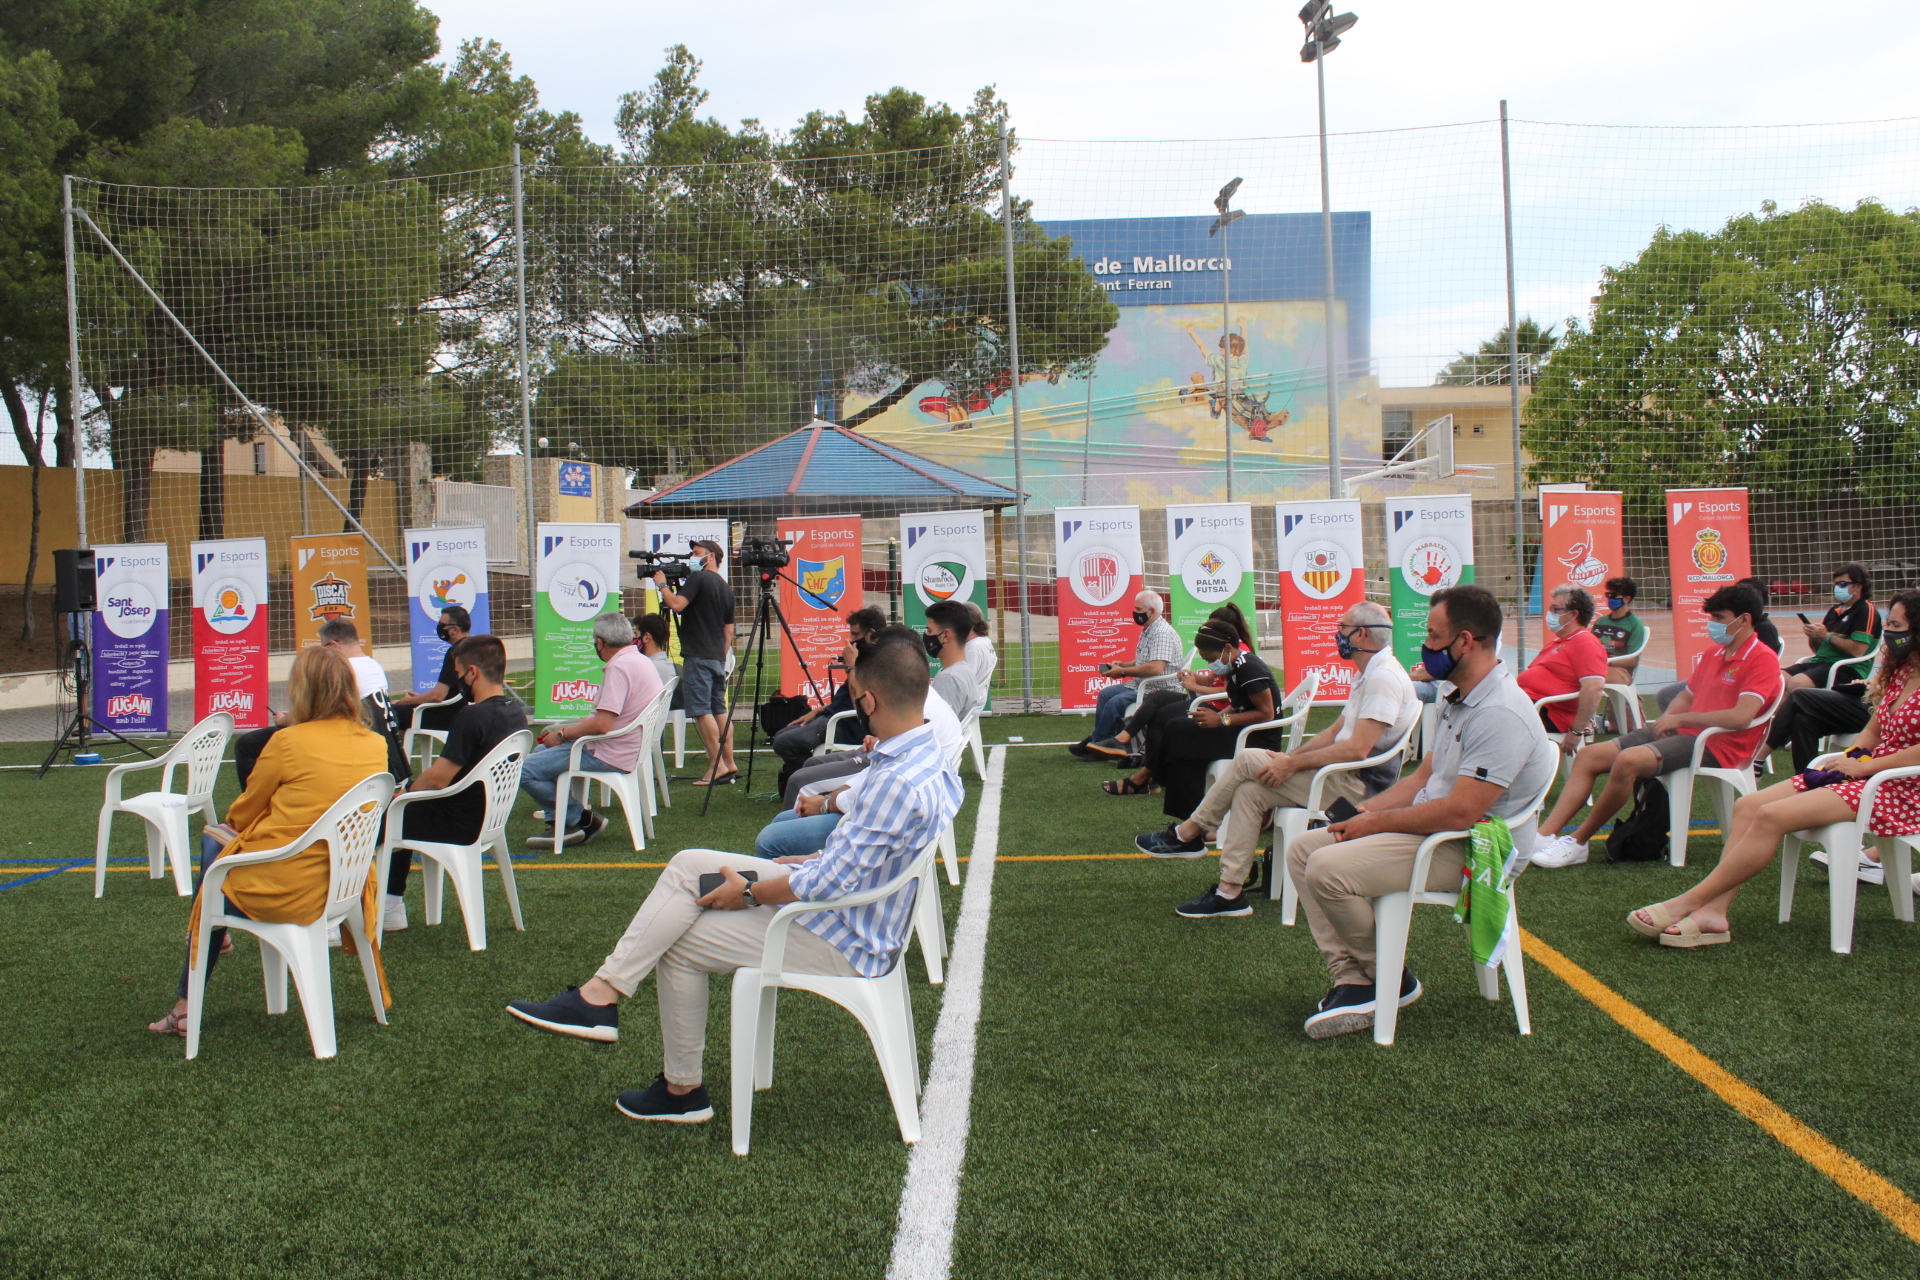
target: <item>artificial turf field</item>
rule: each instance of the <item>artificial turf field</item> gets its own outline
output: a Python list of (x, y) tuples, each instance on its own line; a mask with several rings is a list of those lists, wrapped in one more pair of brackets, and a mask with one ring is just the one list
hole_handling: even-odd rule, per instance
[[(256, 944), (243, 936), (211, 985), (200, 1059), (143, 1027), (169, 1006), (180, 961), (186, 902), (144, 874), (144, 847), (130, 822), (117, 832), (107, 897), (92, 899), (90, 859), (101, 772), (65, 768), (36, 783), (30, 770), (0, 771), (0, 887), (68, 859), (89, 863), (0, 893), (0, 1276), (882, 1276), (887, 1270), (907, 1160), (870, 1051), (850, 1016), (797, 993), (782, 1001), (776, 1086), (756, 1100), (752, 1156), (729, 1150), (726, 982), (716, 982), (707, 1071), (719, 1114), (705, 1127), (636, 1124), (612, 1109), (613, 1095), (659, 1070), (657, 1022), (643, 991), (615, 1048), (533, 1034), (501, 1012), (507, 999), (545, 996), (592, 973), (654, 878), (654, 869), (580, 864), (658, 862), (678, 847), (748, 848), (772, 801), (721, 788), (703, 820), (698, 789), (680, 787), (646, 853), (633, 854), (619, 820), (593, 846), (516, 861), (528, 931), (516, 934), (490, 875), (489, 951), (469, 953), (456, 914), (428, 930), (414, 877), (409, 931), (388, 938), (391, 1026), (373, 1024), (351, 959), (334, 966), (338, 1058), (315, 1062), (299, 1015), (265, 1015)], [(1539, 963), (1527, 964), (1535, 1034), (1516, 1036), (1510, 1005), (1478, 999), (1460, 935), (1442, 910), (1417, 911), (1409, 962), (1429, 987), (1386, 1049), (1362, 1035), (1311, 1043), (1299, 1023), (1326, 986), (1310, 937), (1263, 899), (1253, 919), (1185, 922), (1170, 909), (1205, 886), (1210, 864), (1128, 858), (1133, 833), (1164, 823), (1157, 799), (1098, 795), (1111, 770), (1075, 762), (1057, 747), (1008, 747), (966, 1158), (954, 1238), (954, 1276), (1915, 1276), (1920, 1244), (1653, 1050)], [(1649, 945), (1621, 923), (1629, 908), (1666, 897), (1713, 864), (1719, 837), (1696, 834), (1687, 867), (1590, 865), (1521, 880), (1521, 920), (1532, 933), (1909, 1196), (1920, 1197), (1920, 1145), (1910, 1104), (1920, 933), (1894, 920), (1884, 891), (1863, 888), (1853, 956), (1828, 952), (1824, 870), (1803, 866), (1794, 921), (1774, 924), (1775, 876), (1763, 874), (1735, 906), (1734, 945), (1685, 954)], [(987, 741), (1077, 739), (1082, 718), (993, 717)], [(911, 955), (924, 1070), (941, 1003)], [(966, 854), (982, 786), (969, 767), (959, 843)], [(0, 765), (38, 760), (29, 747), (5, 747)]]

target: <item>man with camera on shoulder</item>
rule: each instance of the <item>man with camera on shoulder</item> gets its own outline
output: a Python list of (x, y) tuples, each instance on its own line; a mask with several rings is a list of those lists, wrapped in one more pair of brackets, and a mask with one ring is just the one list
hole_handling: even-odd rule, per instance
[(694, 719), (709, 761), (705, 775), (692, 784), (698, 786), (732, 784), (736, 777), (731, 725), (727, 723), (727, 695), (725, 661), (735, 641), (735, 596), (720, 570), (724, 554), (718, 542), (704, 540), (693, 543), (689, 559), (696, 569), (675, 591), (669, 587), (666, 574), (656, 569), (652, 577), (666, 607), (678, 614), (682, 657), (681, 692), (687, 717)]

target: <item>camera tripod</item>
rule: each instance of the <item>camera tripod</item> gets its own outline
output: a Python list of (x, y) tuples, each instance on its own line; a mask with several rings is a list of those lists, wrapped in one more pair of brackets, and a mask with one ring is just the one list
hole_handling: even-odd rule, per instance
[(95, 732), (111, 737), (151, 758), (151, 752), (94, 718), (90, 711), (91, 653), (83, 629), (85, 613), (68, 613), (69, 642), (67, 646), (71, 680), (75, 696), (75, 707), (72, 719), (65, 727), (38, 771), (36, 778), (43, 778), (70, 743), (75, 751), (75, 763), (99, 764), (98, 754), (92, 752), (88, 739)]

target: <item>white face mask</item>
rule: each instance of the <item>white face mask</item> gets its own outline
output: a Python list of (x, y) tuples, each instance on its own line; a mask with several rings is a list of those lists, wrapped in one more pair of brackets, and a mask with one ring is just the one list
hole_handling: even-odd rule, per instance
[(1548, 628), (1557, 633), (1565, 625), (1565, 612), (1557, 609), (1548, 609), (1545, 614), (1545, 618)]

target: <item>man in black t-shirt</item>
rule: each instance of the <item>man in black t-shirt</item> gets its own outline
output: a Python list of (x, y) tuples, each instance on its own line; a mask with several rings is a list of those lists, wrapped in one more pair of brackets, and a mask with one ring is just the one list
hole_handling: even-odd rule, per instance
[[(494, 636), (467, 636), (451, 648), (448, 658), (455, 679), (470, 691), (470, 701), (459, 708), (442, 752), (408, 789), (412, 791), (438, 790), (462, 782), (504, 739), (528, 727), (524, 706), (506, 694), (504, 680), (507, 659), (503, 643)], [(404, 808), (404, 838), (464, 846), (478, 838), (486, 817), (486, 785), (477, 784), (453, 796), (421, 801)], [(403, 896), (413, 855), (403, 849), (396, 852), (389, 869), (383, 913), (383, 930), (389, 932), (408, 927)]]
[(653, 577), (665, 605), (678, 615), (682, 660), (680, 691), (687, 716), (695, 719), (708, 759), (706, 774), (693, 785), (731, 784), (737, 772), (734, 762), (731, 725), (722, 726), (727, 713), (725, 660), (734, 642), (735, 605), (733, 591), (719, 571), (724, 556), (718, 543), (708, 540), (693, 542), (690, 560), (698, 567), (676, 593), (669, 589), (665, 575), (657, 572)]
[(441, 612), (437, 635), (451, 646), (444, 659), (435, 686), (424, 692), (411, 692), (391, 700), (401, 732), (416, 727), (446, 731), (462, 708), (458, 706), (437, 707), (424, 712), (416, 710), (421, 704), (446, 701), (451, 698), (465, 699), (466, 693), (455, 673), (451, 647), (468, 635), (472, 625), (470, 615), (464, 607), (451, 606)]

